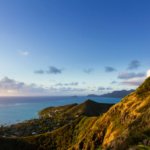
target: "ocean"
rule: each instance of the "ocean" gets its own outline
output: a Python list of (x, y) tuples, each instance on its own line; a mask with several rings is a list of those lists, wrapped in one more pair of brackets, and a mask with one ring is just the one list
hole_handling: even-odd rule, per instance
[(81, 103), (88, 99), (95, 100), (93, 101), (104, 103), (116, 103), (120, 101), (120, 98), (114, 98), (96, 97), (87, 97), (83, 96), (75, 97), (67, 96), (69, 97), (0, 97), (0, 125), (8, 125), (31, 119), (36, 118), (38, 118), (38, 112), (42, 109), (51, 106), (60, 106), (68, 104), (77, 103)]

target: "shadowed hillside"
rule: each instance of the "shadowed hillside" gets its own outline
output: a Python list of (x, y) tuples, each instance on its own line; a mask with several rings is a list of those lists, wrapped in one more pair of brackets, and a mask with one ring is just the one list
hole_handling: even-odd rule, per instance
[(107, 111), (113, 104), (108, 104), (98, 103), (91, 100), (86, 100), (84, 103), (78, 104), (67, 105), (58, 107), (50, 107), (43, 110), (38, 114), (42, 117), (46, 117), (55, 116), (60, 118), (61, 117), (66, 118), (70, 117), (71, 118), (78, 117), (82, 115), (87, 116), (98, 116), (103, 113)]

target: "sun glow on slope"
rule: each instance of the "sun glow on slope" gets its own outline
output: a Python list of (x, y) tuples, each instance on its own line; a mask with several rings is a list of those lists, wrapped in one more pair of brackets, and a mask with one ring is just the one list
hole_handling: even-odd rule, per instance
[(150, 70), (148, 70), (147, 73), (147, 77), (150, 77)]

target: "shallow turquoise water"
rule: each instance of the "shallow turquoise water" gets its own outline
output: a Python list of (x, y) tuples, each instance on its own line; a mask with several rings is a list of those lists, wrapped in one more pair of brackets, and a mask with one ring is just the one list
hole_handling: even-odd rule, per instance
[(67, 104), (76, 103), (81, 103), (88, 99), (92, 99), (92, 100), (103, 103), (116, 103), (120, 101), (120, 98), (111, 98), (93, 97), (0, 97), (0, 124), (11, 124), (34, 118), (37, 118), (38, 116), (38, 112), (42, 109), (46, 107), (53, 106), (59, 106)]

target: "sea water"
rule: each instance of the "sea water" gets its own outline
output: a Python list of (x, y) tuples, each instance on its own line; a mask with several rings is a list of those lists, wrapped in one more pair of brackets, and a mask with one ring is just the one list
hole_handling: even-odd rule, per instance
[(102, 103), (116, 103), (120, 101), (120, 98), (114, 98), (96, 97), (90, 97), (81, 96), (77, 97), (0, 97), (0, 125), (8, 125), (19, 122), (35, 118), (38, 118), (38, 112), (44, 108), (51, 106), (60, 106), (68, 104), (77, 103), (81, 103), (88, 99), (94, 100), (94, 101)]

